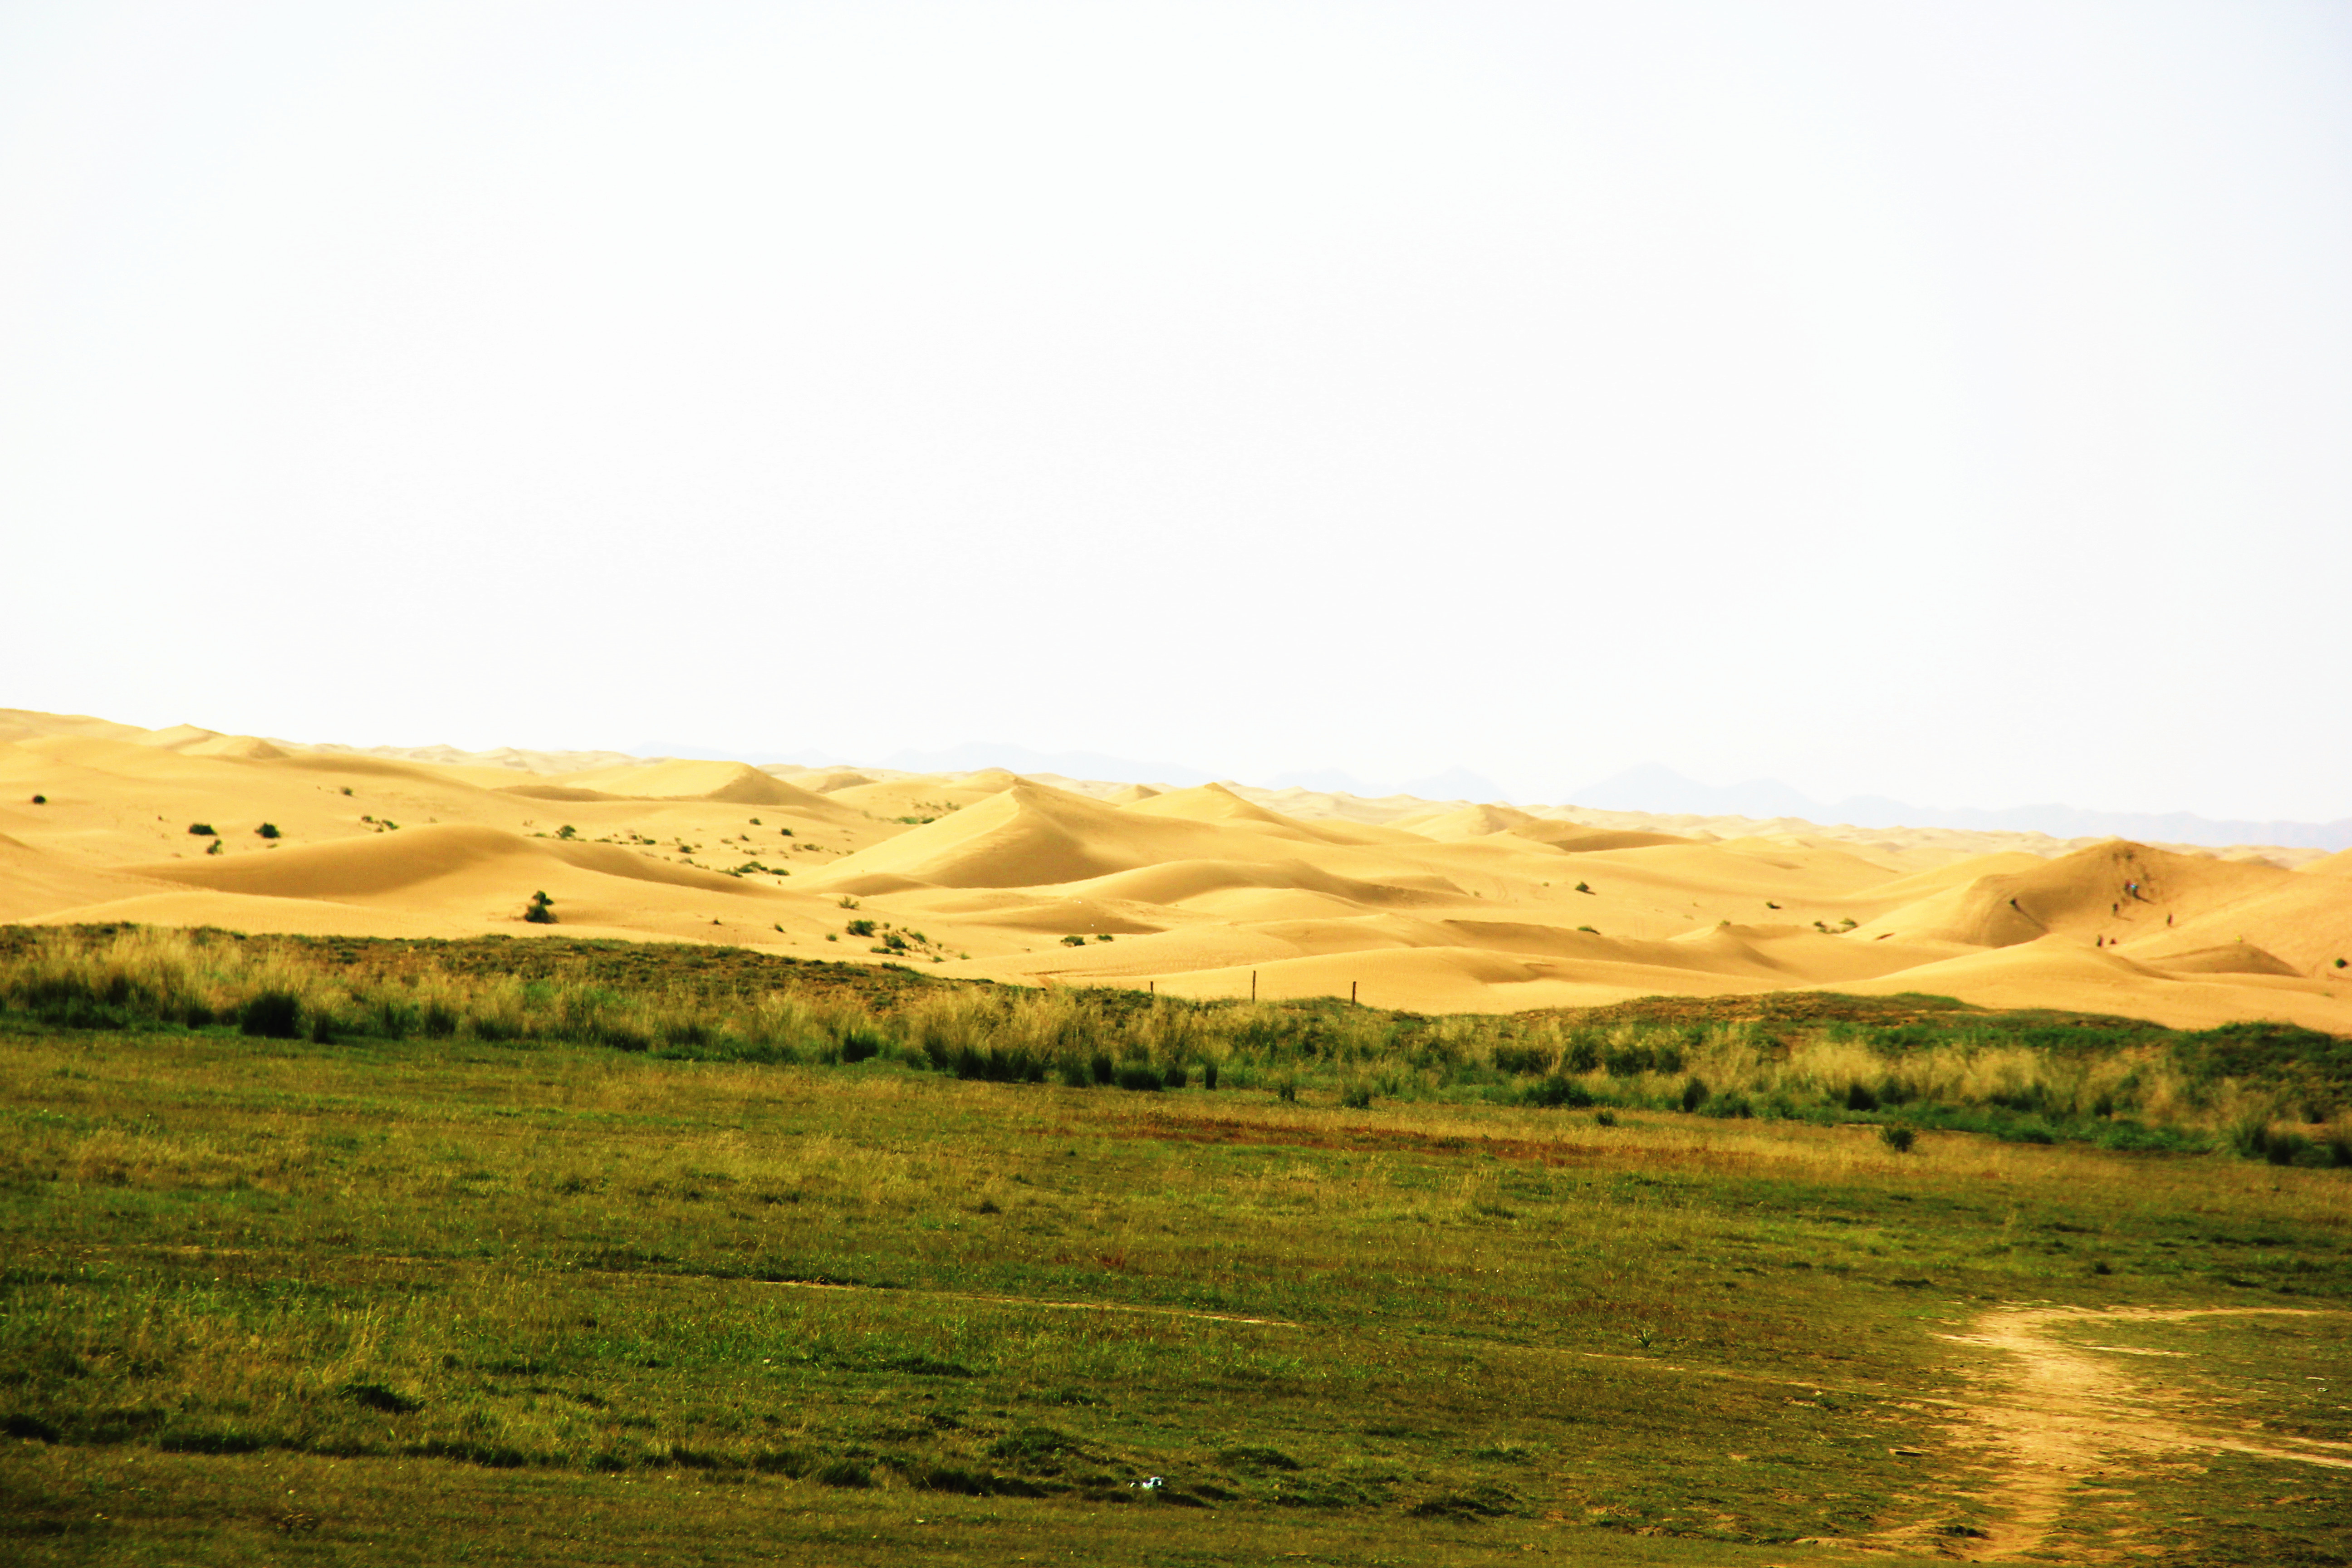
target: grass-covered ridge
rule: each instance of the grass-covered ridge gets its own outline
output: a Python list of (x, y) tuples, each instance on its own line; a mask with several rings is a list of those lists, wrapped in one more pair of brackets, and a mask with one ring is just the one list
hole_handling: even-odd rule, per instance
[(933, 978), (906, 967), (802, 961), (739, 948), (546, 939), (398, 940), (269, 936), (122, 927), (61, 929), (0, 927), (0, 1016), (63, 1026), (225, 1028), (268, 1038), (463, 1038), (515, 1045), (576, 1044), (689, 1059), (832, 1065), (876, 1058), (964, 1078), (1085, 1087), (1276, 1089), (1287, 1098), (1504, 1103), (1605, 1110), (1675, 1109), (1715, 1117), (1878, 1122), (1890, 1129), (1969, 1131), (2029, 1142), (2079, 1139), (2122, 1150), (2186, 1152), (2221, 1146), (2279, 1163), (2352, 1165), (2352, 1041), (2275, 1023), (2185, 1033), (2134, 1019), (2038, 1011), (1990, 1012), (1937, 996), (1859, 997), (1822, 992), (1647, 1000), (1582, 1011), (1431, 1016), (1319, 1000), (1251, 1003), (1159, 998), (1127, 990), (1030, 989)]

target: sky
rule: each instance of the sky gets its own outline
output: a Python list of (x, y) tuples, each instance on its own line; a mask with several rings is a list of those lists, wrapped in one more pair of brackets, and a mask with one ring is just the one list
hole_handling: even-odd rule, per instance
[(1329, 769), (1378, 787), (1463, 767), (1532, 801), (1650, 762), (1711, 783), (1771, 776), (1808, 795), (2316, 820), (2352, 816), (2352, 649), (2342, 626), (2352, 467), (2352, 5), (2236, 0), (1700, 3), (904, 3), (15, 4), (0, 34), (0, 704), (345, 743), (633, 749), (652, 737), (744, 755), (866, 758), (982, 742), (1165, 761), (1248, 781)]

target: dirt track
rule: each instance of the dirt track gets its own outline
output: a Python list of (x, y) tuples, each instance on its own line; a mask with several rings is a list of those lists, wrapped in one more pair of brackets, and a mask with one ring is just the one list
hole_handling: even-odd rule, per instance
[(2176, 1394), (2153, 1386), (2152, 1368), (2182, 1353), (2059, 1342), (2051, 1333), (2058, 1325), (2114, 1324), (2247, 1315), (2321, 1316), (2307, 1310), (2267, 1308), (2095, 1310), (2057, 1308), (2013, 1308), (1986, 1313), (1970, 1334), (1946, 1337), (2000, 1353), (1981, 1375), (1979, 1394), (1967, 1404), (1964, 1419), (1982, 1432), (2000, 1475), (1995, 1494), (2001, 1516), (1982, 1539), (1940, 1540), (1937, 1545), (1962, 1560), (1995, 1562), (2040, 1551), (2056, 1525), (2070, 1491), (2087, 1477), (2142, 1468), (2162, 1456), (2215, 1450), (2352, 1470), (2352, 1444), (2268, 1436), (2258, 1438), (2199, 1423)]

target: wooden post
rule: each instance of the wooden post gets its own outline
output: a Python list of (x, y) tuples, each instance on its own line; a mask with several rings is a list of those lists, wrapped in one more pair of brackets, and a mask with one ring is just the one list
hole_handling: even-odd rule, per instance
[(1350, 986), (1350, 1005), (1354, 1005), (1357, 1002), (1357, 982), (1351, 980)]
[(1250, 998), (1253, 1003), (1256, 1000), (1257, 991), (1257, 973), (1254, 969), (1251, 973), (1251, 984)]
[(1149, 990), (1148, 994), (1156, 995), (1156, 979), (1148, 982)]

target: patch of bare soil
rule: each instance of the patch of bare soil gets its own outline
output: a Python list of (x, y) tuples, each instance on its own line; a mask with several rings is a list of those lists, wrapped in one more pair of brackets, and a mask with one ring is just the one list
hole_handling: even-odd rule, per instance
[[(1991, 1499), (1998, 1515), (1980, 1536), (1932, 1535), (1936, 1548), (1958, 1561), (1999, 1561), (2043, 1552), (2076, 1486), (2099, 1476), (2125, 1474), (2194, 1452), (2224, 1450), (2311, 1465), (2352, 1470), (2352, 1445), (2268, 1435), (2256, 1437), (2201, 1422), (2180, 1387), (2161, 1383), (2160, 1367), (2189, 1359), (2180, 1353), (2069, 1342), (2055, 1337), (2061, 1329), (2256, 1314), (2313, 1316), (2308, 1310), (2257, 1308), (2096, 1310), (2058, 1308), (2008, 1308), (1986, 1313), (1969, 1334), (1946, 1337), (1994, 1353), (1977, 1375), (1975, 1394), (1963, 1406), (1964, 1417), (1980, 1435), (1998, 1475)], [(2128, 1521), (2116, 1521), (2105, 1555), (2122, 1555), (2129, 1534)], [(1905, 1533), (1915, 1545), (1931, 1531), (1924, 1527)]]

